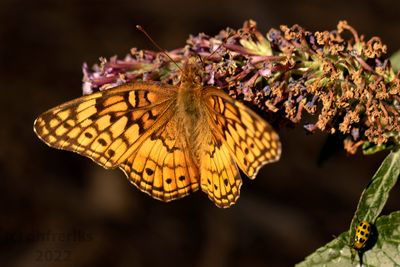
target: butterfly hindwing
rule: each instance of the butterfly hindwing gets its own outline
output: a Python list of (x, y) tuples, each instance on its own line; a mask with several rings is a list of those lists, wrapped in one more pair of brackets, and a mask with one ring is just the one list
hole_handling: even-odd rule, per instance
[(201, 161), (201, 188), (218, 207), (226, 208), (235, 203), (239, 196), (242, 182), (238, 168), (231, 155), (226, 144), (215, 135), (211, 135), (205, 144)]
[(210, 115), (211, 124), (217, 133), (221, 136), (238, 165), (247, 176), (254, 179), (259, 169), (265, 164), (276, 161), (280, 158), (281, 150), (281, 146), (278, 135), (269, 124), (249, 108), (240, 102), (233, 99), (219, 89), (211, 88), (206, 88), (203, 95)]
[(164, 114), (171, 102), (173, 91), (161, 90), (157, 84), (148, 84), (137, 83), (128, 84), (104, 91), (81, 97), (56, 107), (44, 113), (35, 120), (34, 129), (39, 138), (52, 147), (72, 151), (88, 157), (105, 168), (114, 168), (127, 159), (146, 137), (165, 120)]
[(150, 135), (140, 146), (136, 152), (123, 163), (120, 167), (126, 174), (128, 178), (136, 187), (157, 199), (165, 201), (169, 201), (183, 197), (198, 189), (199, 183), (199, 171), (194, 162), (182, 128), (175, 115), (175, 111), (172, 107), (168, 112), (170, 114), (169, 119), (164, 125)]

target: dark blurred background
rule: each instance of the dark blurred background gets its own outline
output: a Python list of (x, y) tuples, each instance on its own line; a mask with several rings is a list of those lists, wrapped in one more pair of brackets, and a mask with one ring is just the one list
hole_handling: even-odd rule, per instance
[[(187, 2), (182, 0), (168, 1), (157, 0), (69, 1), (1, 1), (0, 6), (0, 160), (0, 266), (188, 266), (291, 266), (348, 228), (360, 194), (385, 156), (385, 152), (370, 156), (357, 155), (349, 156), (342, 151), (337, 151), (319, 165), (318, 160), (328, 137), (324, 134), (307, 135), (301, 127), (294, 129), (279, 129), (283, 144), (283, 153), (281, 162), (264, 167), (254, 182), (245, 177), (241, 195), (236, 205), (226, 211), (216, 208), (201, 191), (181, 200), (167, 204), (154, 200), (130, 185), (122, 172), (118, 170), (106, 171), (91, 161), (76, 154), (49, 148), (34, 135), (32, 125), (36, 116), (54, 106), (81, 95), (81, 64), (86, 61), (90, 65), (98, 61), (98, 57), (123, 56), (133, 47), (154, 49), (148, 40), (134, 28), (136, 24), (142, 24), (163, 48), (172, 49), (183, 46), (188, 35), (203, 32), (213, 36), (226, 27), (239, 28), (246, 19), (255, 19), (262, 33), (281, 24), (298, 24), (312, 31), (334, 29), (339, 20), (345, 19), (367, 37), (379, 35), (388, 46), (390, 54), (400, 47), (400, 21), (398, 13), (400, 1), (292, 1), (236, 0)], [(399, 210), (398, 195), (393, 194), (384, 212)]]

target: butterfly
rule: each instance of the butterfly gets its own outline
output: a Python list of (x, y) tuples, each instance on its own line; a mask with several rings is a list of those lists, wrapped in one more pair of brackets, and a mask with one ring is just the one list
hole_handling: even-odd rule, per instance
[(180, 81), (176, 86), (157, 82), (137, 82), (129, 83), (81, 97), (58, 106), (40, 115), (34, 122), (34, 131), (41, 140), (51, 147), (75, 152), (91, 159), (98, 164), (108, 169), (119, 167), (126, 175), (130, 182), (142, 191), (155, 198), (166, 202), (181, 198), (201, 188), (218, 207), (228, 208), (238, 200), (242, 183), (239, 168), (252, 180), (263, 165), (279, 160), (281, 152), (281, 144), (278, 135), (271, 126), (253, 111), (218, 88), (201, 84), (202, 79), (201, 66), (195, 59), (191, 58), (183, 66)]

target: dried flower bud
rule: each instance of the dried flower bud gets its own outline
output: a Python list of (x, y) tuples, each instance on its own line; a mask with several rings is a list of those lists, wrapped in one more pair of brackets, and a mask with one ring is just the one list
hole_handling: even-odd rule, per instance
[[(192, 57), (201, 57), (204, 65), (203, 84), (222, 88), (235, 98), (246, 101), (260, 108), (279, 125), (287, 124), (288, 120), (294, 123), (301, 123), (303, 111), (317, 116), (314, 123), (305, 123), (304, 128), (311, 132), (319, 130), (331, 133), (339, 132), (345, 136), (344, 147), (349, 153), (355, 153), (360, 146), (374, 144), (379, 145), (399, 141), (400, 84), (399, 77), (392, 69), (388, 60), (384, 58), (387, 48), (377, 36), (366, 41), (345, 21), (340, 21), (336, 30), (312, 33), (297, 25), (291, 27), (281, 26), (281, 30), (271, 29), (266, 36), (259, 32), (255, 21), (247, 21), (240, 30), (227, 29), (212, 37), (203, 33), (189, 37), (185, 46), (167, 53), (179, 66)], [(108, 60), (102, 60), (90, 70), (86, 64), (83, 65), (83, 89), (85, 94), (98, 90), (104, 90), (133, 80), (158, 81), (176, 85), (180, 80), (180, 70), (164, 53), (132, 48), (131, 54), (122, 59), (112, 58)], [(348, 38), (342, 35), (346, 31), (350, 32), (352, 37)]]

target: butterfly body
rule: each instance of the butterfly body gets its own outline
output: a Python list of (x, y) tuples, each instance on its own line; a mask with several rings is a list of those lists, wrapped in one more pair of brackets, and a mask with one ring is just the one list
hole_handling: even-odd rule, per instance
[(281, 152), (279, 137), (268, 123), (251, 110), (216, 87), (207, 87), (202, 85), (203, 76), (200, 64), (193, 58), (184, 64), (179, 85), (174, 85), (152, 82), (137, 82), (123, 85), (76, 99), (58, 106), (42, 114), (34, 123), (34, 129), (39, 138), (52, 147), (72, 151), (88, 157), (105, 168), (119, 168), (124, 171), (130, 182), (144, 192), (155, 198), (166, 202), (183, 197), (201, 188), (217, 206), (225, 208), (234, 204), (239, 196), (242, 182), (239, 171), (239, 167), (249, 178), (254, 178), (261, 167), (266, 164), (278, 160)]

